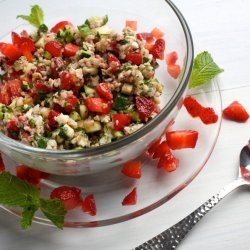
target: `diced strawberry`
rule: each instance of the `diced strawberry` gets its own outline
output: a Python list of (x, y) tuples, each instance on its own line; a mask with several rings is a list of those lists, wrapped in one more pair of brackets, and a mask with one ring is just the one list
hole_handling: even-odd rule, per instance
[(142, 32), (144, 33), (140, 33), (136, 34), (136, 38), (139, 40), (146, 40), (147, 43), (152, 43), (154, 42), (154, 38), (152, 34), (147, 32)]
[(13, 46), (14, 45), (18, 47), (21, 45), (22, 41), (21, 37), (16, 32), (13, 32), (11, 33), (12, 39)]
[(22, 43), (27, 43), (27, 47), (30, 52), (32, 53), (36, 51), (35, 42), (29, 37), (21, 37)]
[(155, 44), (151, 43), (146, 42), (144, 46), (148, 51), (151, 51), (154, 45)]
[(168, 145), (166, 141), (163, 141), (157, 148), (157, 149), (154, 153), (152, 158), (154, 159), (159, 158), (163, 155), (171, 153), (170, 152), (170, 150)]
[(28, 61), (31, 62), (32, 62), (32, 58), (33, 59), (31, 51), (27, 42), (25, 42), (21, 44), (20, 47), (20, 51), (21, 51), (23, 56), (25, 56)]
[(0, 87), (0, 103), (7, 105), (9, 105), (11, 102), (11, 95), (9, 91), (7, 86), (5, 85), (1, 86)]
[(150, 52), (154, 57), (154, 58), (162, 60), (164, 59), (165, 44), (165, 40), (160, 38), (161, 39), (157, 39), (155, 43), (151, 49)]
[(24, 180), (32, 184), (33, 185), (39, 185), (41, 179), (45, 179), (49, 177), (49, 174), (43, 172), (35, 169), (33, 169), (25, 165), (20, 165), (16, 167), (16, 176), (23, 180)]
[(132, 188), (134, 189), (127, 195), (125, 197), (122, 202), (122, 204), (123, 206), (128, 205), (135, 205), (137, 201), (137, 190), (136, 188)]
[(6, 85), (11, 96), (12, 97), (17, 97), (21, 96), (21, 80), (17, 79), (13, 79), (15, 80), (9, 80), (6, 84)]
[(21, 51), (16, 47), (12, 44), (5, 44), (1, 50), (2, 54), (8, 58), (9, 60), (13, 62), (17, 60), (21, 55)]
[(167, 70), (170, 76), (174, 78), (175, 79), (177, 79), (180, 74), (181, 70), (180, 65), (174, 64), (170, 64), (168, 65), (167, 66)]
[(244, 122), (248, 120), (249, 116), (248, 112), (246, 110), (238, 101), (235, 101), (228, 106), (228, 107), (223, 110), (223, 118), (230, 120), (232, 120), (238, 122)]
[(130, 20), (126, 20), (126, 22), (125, 27), (129, 27), (131, 30), (136, 31), (137, 29), (137, 21)]
[(164, 36), (164, 32), (159, 29), (160, 28), (155, 27), (151, 32), (152, 36), (156, 38), (157, 39), (162, 38)]
[(75, 75), (68, 73), (70, 72), (64, 71), (60, 74), (61, 84), (61, 89), (66, 90), (72, 90), (74, 86), (75, 85), (77, 80)]
[(52, 110), (49, 112), (48, 119), (48, 124), (50, 128), (55, 128), (57, 127), (57, 123), (55, 119), (56, 117), (60, 115), (60, 113), (54, 110)]
[(74, 56), (79, 49), (79, 46), (75, 45), (71, 43), (67, 43), (69, 44), (66, 44), (64, 48), (63, 55), (66, 57), (70, 57)]
[(52, 91), (52, 87), (46, 84), (47, 83), (43, 80), (37, 80), (34, 82), (34, 86), (37, 92), (43, 92), (47, 93)]
[(62, 48), (62, 44), (60, 42), (56, 41), (50, 41), (46, 43), (45, 46), (45, 50), (49, 52), (53, 57), (57, 57), (61, 56)]
[(118, 58), (111, 53), (108, 53), (108, 57), (107, 59), (109, 68), (113, 69), (112, 70), (112, 72), (115, 72), (120, 69), (121, 65), (121, 64)]
[(89, 213), (91, 216), (95, 216), (96, 214), (96, 206), (93, 194), (90, 194), (89, 196), (88, 194), (82, 202), (82, 208), (83, 212)]
[(61, 186), (57, 188), (56, 188), (51, 192), (50, 197), (52, 199), (59, 199), (63, 202), (65, 210), (71, 210), (77, 207), (81, 206), (82, 199), (81, 196), (81, 189), (75, 187), (67, 186)]
[(2, 158), (2, 154), (0, 152), (0, 173), (4, 171), (5, 171), (5, 166)]
[(96, 86), (96, 90), (100, 97), (101, 97), (108, 101), (112, 101), (113, 99), (113, 95), (111, 91), (111, 90), (106, 83), (100, 83), (100, 84)]
[(211, 124), (216, 123), (218, 119), (218, 115), (216, 114), (215, 113), (214, 109), (210, 107), (206, 107), (208, 108), (203, 108), (201, 113), (200, 114), (200, 118), (204, 124)]
[(165, 171), (170, 172), (175, 171), (179, 164), (179, 160), (176, 158), (170, 153), (169, 153), (167, 154), (162, 155), (158, 163), (157, 168), (161, 168), (163, 167)]
[(101, 98), (87, 98), (85, 101), (85, 103), (87, 107), (90, 112), (95, 112), (103, 114), (108, 114), (110, 111), (111, 107), (111, 103)]
[(12, 119), (8, 121), (6, 125), (6, 127), (8, 134), (9, 137), (14, 139), (18, 139), (19, 133), (19, 129), (17, 121), (14, 119)]
[(195, 98), (191, 96), (187, 96), (184, 100), (184, 102), (183, 103), (188, 112), (192, 117), (196, 117), (200, 116), (201, 113), (203, 109), (203, 107)]
[(6, 43), (0, 42), (0, 52), (2, 52), (6, 46), (8, 44)]
[(76, 96), (72, 95), (68, 96), (66, 99), (66, 103), (67, 103), (65, 107), (64, 108), (65, 112), (70, 113), (75, 110), (75, 108), (78, 103), (78, 98)]
[(150, 116), (154, 110), (155, 105), (153, 101), (145, 97), (141, 96), (136, 96), (135, 98), (136, 104), (136, 108), (139, 113), (140, 119), (145, 120), (147, 120)]
[(137, 178), (138, 180), (141, 176), (141, 162), (139, 161), (129, 161), (124, 164), (122, 169), (121, 172), (125, 175), (132, 178)]
[(132, 52), (128, 54), (125, 59), (126, 62), (131, 62), (133, 64), (138, 65), (142, 64), (143, 60), (142, 55), (138, 53), (137, 53)]
[(198, 133), (197, 131), (189, 130), (181, 130), (179, 131), (175, 131), (167, 132), (166, 135), (166, 139), (168, 144), (170, 148), (174, 150), (178, 149), (189, 148), (193, 148), (197, 145), (196, 144), (198, 137)]
[(58, 23), (53, 27), (52, 27), (50, 31), (54, 33), (56, 33), (61, 29), (63, 30), (66, 26), (70, 28), (74, 28), (74, 26), (71, 22), (67, 21), (62, 21)]
[(24, 30), (20, 33), (22, 38), (29, 38), (29, 35), (27, 31), (25, 30)]
[(150, 156), (152, 156), (156, 151), (161, 143), (161, 138), (157, 140), (149, 147), (149, 149), (147, 151)]
[(117, 131), (121, 131), (123, 130), (125, 126), (127, 126), (131, 123), (132, 119), (130, 115), (128, 114), (114, 114), (113, 117), (113, 122), (114, 130)]
[(60, 57), (54, 57), (56, 58), (52, 58), (51, 61), (52, 62), (51, 67), (52, 74), (54, 78), (58, 78), (59, 72), (60, 71), (64, 68), (64, 62), (62, 58)]
[(178, 56), (177, 52), (174, 51), (167, 54), (167, 56), (166, 61), (167, 65), (176, 64), (177, 58), (178, 60)]

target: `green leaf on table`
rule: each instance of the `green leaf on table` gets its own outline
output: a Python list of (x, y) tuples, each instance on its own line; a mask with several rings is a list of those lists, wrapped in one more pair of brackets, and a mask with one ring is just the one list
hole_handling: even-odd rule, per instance
[(189, 87), (189, 88), (193, 88), (203, 84), (212, 79), (218, 74), (224, 71), (223, 69), (219, 68), (219, 67), (213, 60), (213, 59), (210, 54), (206, 51), (204, 51), (196, 56), (194, 60), (192, 73), (190, 78)]
[(64, 224), (64, 218), (67, 212), (64, 207), (63, 203), (58, 199), (54, 199), (48, 200), (40, 198), (40, 208), (44, 215), (54, 223), (58, 228), (62, 229)]
[(22, 214), (21, 222), (20, 222), (22, 229), (26, 229), (30, 227), (32, 223), (33, 218), (35, 213), (38, 209), (38, 207), (34, 205), (30, 205), (30, 206), (24, 208)]
[(43, 11), (41, 7), (37, 5), (33, 5), (35, 6), (32, 6), (30, 15), (18, 15), (17, 18), (21, 18), (27, 21), (31, 24), (38, 28), (40, 27), (40, 25), (44, 24), (44, 15)]

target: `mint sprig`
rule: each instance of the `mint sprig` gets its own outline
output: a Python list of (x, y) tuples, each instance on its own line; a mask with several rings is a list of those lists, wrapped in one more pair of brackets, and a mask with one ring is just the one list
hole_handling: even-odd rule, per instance
[(223, 69), (219, 68), (219, 67), (214, 61), (210, 54), (206, 51), (204, 51), (196, 56), (194, 60), (192, 73), (190, 78), (189, 87), (189, 88), (193, 88), (201, 85), (212, 79), (218, 74), (224, 71)]
[(36, 5), (32, 6), (30, 15), (18, 15), (17, 18), (21, 18), (27, 21), (31, 24), (38, 28), (43, 24), (44, 24), (44, 13), (42, 9), (39, 5)]
[(22, 216), (21, 221), (21, 226), (24, 230), (31, 226), (34, 215), (39, 208), (47, 218), (59, 228), (62, 229), (64, 222), (64, 218), (66, 214), (63, 203), (58, 199), (45, 199), (40, 197), (40, 191), (29, 183), (20, 179), (13, 175), (8, 172), (4, 172), (0, 174), (0, 204), (13, 207), (19, 207), (23, 208)]

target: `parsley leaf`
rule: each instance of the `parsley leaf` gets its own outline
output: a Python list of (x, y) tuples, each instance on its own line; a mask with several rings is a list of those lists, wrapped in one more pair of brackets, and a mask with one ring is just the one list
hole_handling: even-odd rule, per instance
[(19, 207), (23, 208), (22, 216), (21, 221), (21, 226), (24, 230), (31, 226), (33, 217), (36, 211), (40, 208), (44, 215), (54, 223), (58, 228), (62, 229), (64, 224), (64, 218), (66, 214), (66, 210), (64, 208), (64, 204), (58, 199), (45, 199), (41, 198), (39, 190), (27, 182), (22, 180), (8, 172), (4, 172), (0, 174), (0, 204), (1, 204), (13, 207)]
[(192, 73), (190, 78), (189, 87), (189, 88), (193, 88), (203, 84), (208, 81), (215, 77), (218, 74), (224, 71), (223, 69), (219, 68), (219, 67), (213, 60), (213, 59), (210, 54), (206, 51), (204, 51), (196, 56), (194, 60)]
[(30, 15), (18, 15), (17, 18), (21, 18), (27, 21), (31, 24), (38, 28), (40, 27), (40, 25), (44, 24), (44, 15), (43, 11), (40, 6), (36, 5), (32, 6)]
[(46, 200), (41, 198), (40, 201), (40, 206), (41, 210), (47, 218), (51, 220), (58, 228), (62, 229), (64, 224), (64, 218), (66, 214), (66, 211), (62, 202), (58, 199)]

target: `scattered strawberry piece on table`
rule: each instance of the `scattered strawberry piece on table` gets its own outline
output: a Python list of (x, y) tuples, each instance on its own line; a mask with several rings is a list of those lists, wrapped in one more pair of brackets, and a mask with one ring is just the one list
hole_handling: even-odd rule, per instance
[(125, 175), (132, 178), (137, 178), (138, 180), (141, 176), (141, 162), (139, 161), (128, 161), (128, 162), (124, 164), (122, 169), (121, 172)]
[(89, 196), (88, 194), (82, 202), (82, 208), (83, 212), (89, 213), (91, 216), (95, 216), (96, 214), (96, 206), (93, 194), (90, 194)]
[(177, 169), (175, 168), (177, 168), (179, 164), (179, 160), (173, 156), (173, 155), (170, 151), (170, 153), (165, 154), (161, 156), (157, 166), (157, 168), (165, 168), (163, 169), (167, 172), (171, 172), (175, 170)]
[(132, 188), (134, 189), (126, 196), (125, 197), (122, 202), (123, 207), (124, 206), (129, 205), (135, 205), (137, 201), (137, 190), (136, 188)]
[(238, 101), (235, 101), (228, 106), (228, 107), (223, 110), (223, 118), (230, 120), (232, 120), (238, 122), (244, 122), (248, 120), (249, 116), (248, 112), (245, 109)]

